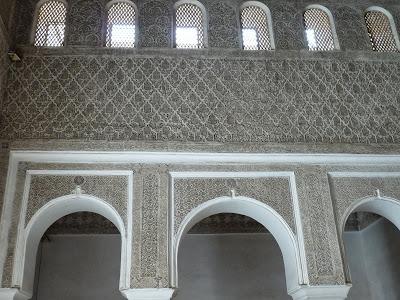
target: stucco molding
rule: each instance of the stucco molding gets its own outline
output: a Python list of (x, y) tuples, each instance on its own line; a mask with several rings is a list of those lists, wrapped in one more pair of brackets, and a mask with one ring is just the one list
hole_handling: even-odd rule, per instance
[(26, 300), (30, 298), (29, 296), (22, 293), (16, 288), (0, 288), (0, 300)]
[(302, 286), (297, 290), (290, 294), (294, 300), (345, 300), (350, 289), (352, 285), (333, 285), (329, 286)]
[(148, 289), (129, 289), (121, 291), (125, 298), (129, 300), (169, 300), (171, 299), (174, 292), (174, 290), (172, 289), (167, 288), (155, 289), (150, 288)]

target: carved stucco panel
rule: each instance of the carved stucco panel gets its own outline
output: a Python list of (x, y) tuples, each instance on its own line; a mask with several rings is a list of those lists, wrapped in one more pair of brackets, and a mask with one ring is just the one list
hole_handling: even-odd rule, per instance
[(206, 7), (208, 12), (208, 37), (209, 47), (224, 48), (239, 48), (239, 38), (238, 5), (235, 3), (231, 3), (227, 2), (210, 0), (205, 2)]
[(328, 178), (325, 170), (317, 168), (316, 169), (307, 171), (303, 170), (296, 176), (299, 189), (298, 188), (301, 215), (302, 215), (303, 228), (309, 277), (311, 284), (344, 284), (345, 282), (340, 250), (337, 235), (333, 210), (329, 190)]
[(139, 45), (142, 47), (170, 47), (172, 44), (172, 5), (169, 1), (149, 0), (139, 2)]
[(159, 192), (160, 186), (159, 177), (155, 174), (148, 174), (143, 179), (143, 191), (142, 214), (142, 223), (141, 225), (142, 229), (141, 260), (141, 277), (155, 277), (157, 272), (158, 250), (158, 214)]
[(185, 216), (193, 209), (199, 205), (205, 202), (219, 197), (231, 195), (231, 190), (234, 189), (237, 196), (244, 196), (252, 198), (262, 202), (268, 205), (277, 211), (285, 220), (294, 232), (296, 232), (294, 220), (293, 204), (290, 191), (289, 182), (289, 178), (283, 177), (280, 178), (277, 177), (273, 178), (184, 178), (174, 179), (174, 227), (175, 235)]
[(360, 175), (352, 177), (349, 174), (344, 177), (336, 176), (333, 173), (330, 177), (330, 184), (332, 192), (332, 199), (336, 212), (336, 221), (341, 232), (345, 214), (349, 207), (355, 202), (363, 198), (376, 196), (376, 190), (379, 190), (381, 196), (385, 196), (396, 199), (400, 202), (400, 176), (389, 177), (384, 175), (380, 176), (370, 177), (367, 172), (365, 178)]
[(135, 177), (134, 182), (135, 188), (133, 220), (133, 253), (131, 283), (131, 288), (146, 288), (150, 287), (159, 288), (164, 288), (168, 287), (168, 225), (168, 217), (167, 213), (168, 207), (168, 175), (164, 167), (160, 167), (156, 172), (152, 169), (140, 169), (135, 171)]
[[(61, 175), (33, 175), (31, 181), (26, 216), (26, 224), (39, 209), (48, 202), (54, 199), (62, 196), (71, 194), (76, 186), (74, 180), (76, 176), (72, 175), (63, 176)], [(126, 176), (90, 176), (84, 175), (84, 182), (81, 186), (84, 193), (96, 196), (112, 205), (120, 215), (126, 226), (127, 222), (128, 180)]]
[(400, 116), (397, 102), (400, 92), (396, 87), (400, 81), (400, 64), (394, 62), (322, 60), (262, 59), (253, 60), (222, 58), (187, 57), (95, 56), (39, 56), (26, 56), (19, 64), (13, 64), (10, 69), (6, 94), (1, 112), (2, 126), (0, 130), (0, 136), (9, 139), (38, 138), (55, 139), (122, 140), (154, 140), (210, 142), (292, 142), (359, 143), (395, 143), (399, 141)]
[(68, 14), (66, 31), (67, 45), (92, 46), (102, 46), (103, 42), (103, 22), (105, 13), (103, 1), (97, 0), (71, 0), (69, 13)]

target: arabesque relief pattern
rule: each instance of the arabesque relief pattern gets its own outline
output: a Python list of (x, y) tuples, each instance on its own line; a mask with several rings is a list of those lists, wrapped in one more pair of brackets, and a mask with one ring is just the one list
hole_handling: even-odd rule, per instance
[[(59, 175), (55, 176), (49, 175), (34, 175), (31, 180), (25, 224), (27, 224), (35, 213), (48, 202), (59, 197), (71, 194), (73, 194), (76, 187), (74, 180), (76, 176), (71, 175), (63, 176)], [(127, 227), (127, 210), (128, 188), (128, 181), (127, 176), (82, 176), (84, 180), (83, 184), (80, 186), (83, 193), (95, 196), (107, 202), (113, 206), (119, 214)]]
[(174, 234), (176, 234), (183, 220), (190, 211), (205, 202), (219, 197), (228, 196), (232, 196), (230, 191), (234, 190), (235, 195), (247, 197), (257, 200), (268, 205), (278, 212), (285, 220), (295, 234), (296, 232), (294, 217), (293, 200), (290, 191), (290, 182), (288, 177), (241, 178), (239, 174), (237, 178), (180, 178), (174, 180), (174, 197), (173, 201), (174, 205)]
[(336, 60), (328, 61), (287, 59), (283, 60), (265, 59), (232, 59), (149, 57), (74, 56), (30, 56), (10, 68), (6, 97), (1, 114), (4, 125), (1, 130), (1, 137), (9, 139), (24, 138), (139, 140), (213, 141), (224, 142), (311, 142), (342, 143), (397, 143), (400, 139), (399, 104), (400, 90), (396, 88), (400, 81), (400, 64), (393, 62), (348, 62)]

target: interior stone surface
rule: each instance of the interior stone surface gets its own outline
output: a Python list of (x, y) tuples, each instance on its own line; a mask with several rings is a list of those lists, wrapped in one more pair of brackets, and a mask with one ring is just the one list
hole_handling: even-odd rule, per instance
[[(208, 48), (195, 50), (173, 49), (173, 0), (138, 0), (138, 43), (135, 49), (105, 49), (106, 0), (68, 0), (65, 46), (60, 48), (36, 48), (32, 46), (31, 34), (37, 0), (1, 0), (0, 6), (0, 178), (1, 235), (0, 251), (1, 287), (11, 288), (19, 224), (24, 208), (23, 201), (27, 200), (26, 221), (52, 199), (69, 194), (76, 188), (73, 180), (77, 171), (121, 170), (134, 172), (131, 181), (86, 176), (86, 192), (103, 198), (119, 212), (130, 232), (132, 258), (131, 262), (130, 288), (172, 288), (170, 273), (170, 245), (179, 224), (194, 207), (214, 198), (231, 195), (232, 188), (239, 195), (251, 197), (276, 210), (289, 226), (296, 238), (303, 242), (309, 281), (305, 285), (344, 285), (351, 282), (344, 253), (342, 232), (369, 230), (379, 217), (358, 211), (345, 222), (347, 209), (362, 198), (376, 196), (376, 190), (400, 204), (400, 163), (375, 163), (378, 156), (398, 157), (400, 152), (400, 70), (399, 53), (376, 53), (372, 51), (362, 13), (371, 5), (382, 6), (391, 13), (399, 31), (400, 8), (397, 0), (325, 0), (318, 3), (330, 10), (333, 16), (340, 47), (336, 52), (307, 52), (302, 15), (307, 6), (316, 3), (306, 0), (262, 1), (271, 11), (276, 51), (242, 51), (238, 14), (242, 0), (204, 0), (208, 21)], [(14, 163), (16, 151), (105, 151), (172, 152), (183, 157), (189, 153), (199, 153), (222, 157), (225, 153), (246, 154), (301, 154), (303, 161), (294, 163), (233, 163), (229, 161), (206, 164), (186, 163), (77, 163), (73, 158), (66, 163), (29, 161)], [(191, 234), (211, 233), (266, 232), (258, 223), (245, 216), (221, 214), (207, 218), (191, 229)], [(53, 234), (115, 232), (115, 227), (108, 221), (88, 212), (62, 218), (48, 230)], [(227, 177), (177, 180), (172, 186), (170, 172), (239, 172), (250, 174), (246, 179)], [(30, 189), (25, 190), (28, 170), (71, 171), (69, 176), (45, 176), (34, 179)], [(341, 163), (306, 163), (320, 154), (339, 154), (349, 159)], [(252, 177), (253, 172), (292, 172), (292, 181), (273, 176), (269, 180)], [(22, 60), (16, 62), (9, 61), (8, 50), (15, 51)], [(360, 153), (372, 159), (362, 164), (355, 162)], [(130, 195), (133, 200), (132, 207), (127, 206)]]

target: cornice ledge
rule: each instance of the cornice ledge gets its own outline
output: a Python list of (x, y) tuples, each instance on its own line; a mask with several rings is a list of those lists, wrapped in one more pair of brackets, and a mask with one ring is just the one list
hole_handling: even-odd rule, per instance
[(0, 288), (0, 300), (26, 300), (31, 298), (31, 296), (26, 295), (19, 291), (19, 289), (15, 288)]
[(174, 290), (173, 289), (165, 288), (143, 288), (139, 289), (130, 289), (122, 290), (121, 292), (124, 296), (126, 298), (129, 300), (170, 300), (174, 292)]
[(294, 300), (345, 300), (352, 285), (324, 285), (322, 286), (302, 286), (290, 293), (290, 294)]

